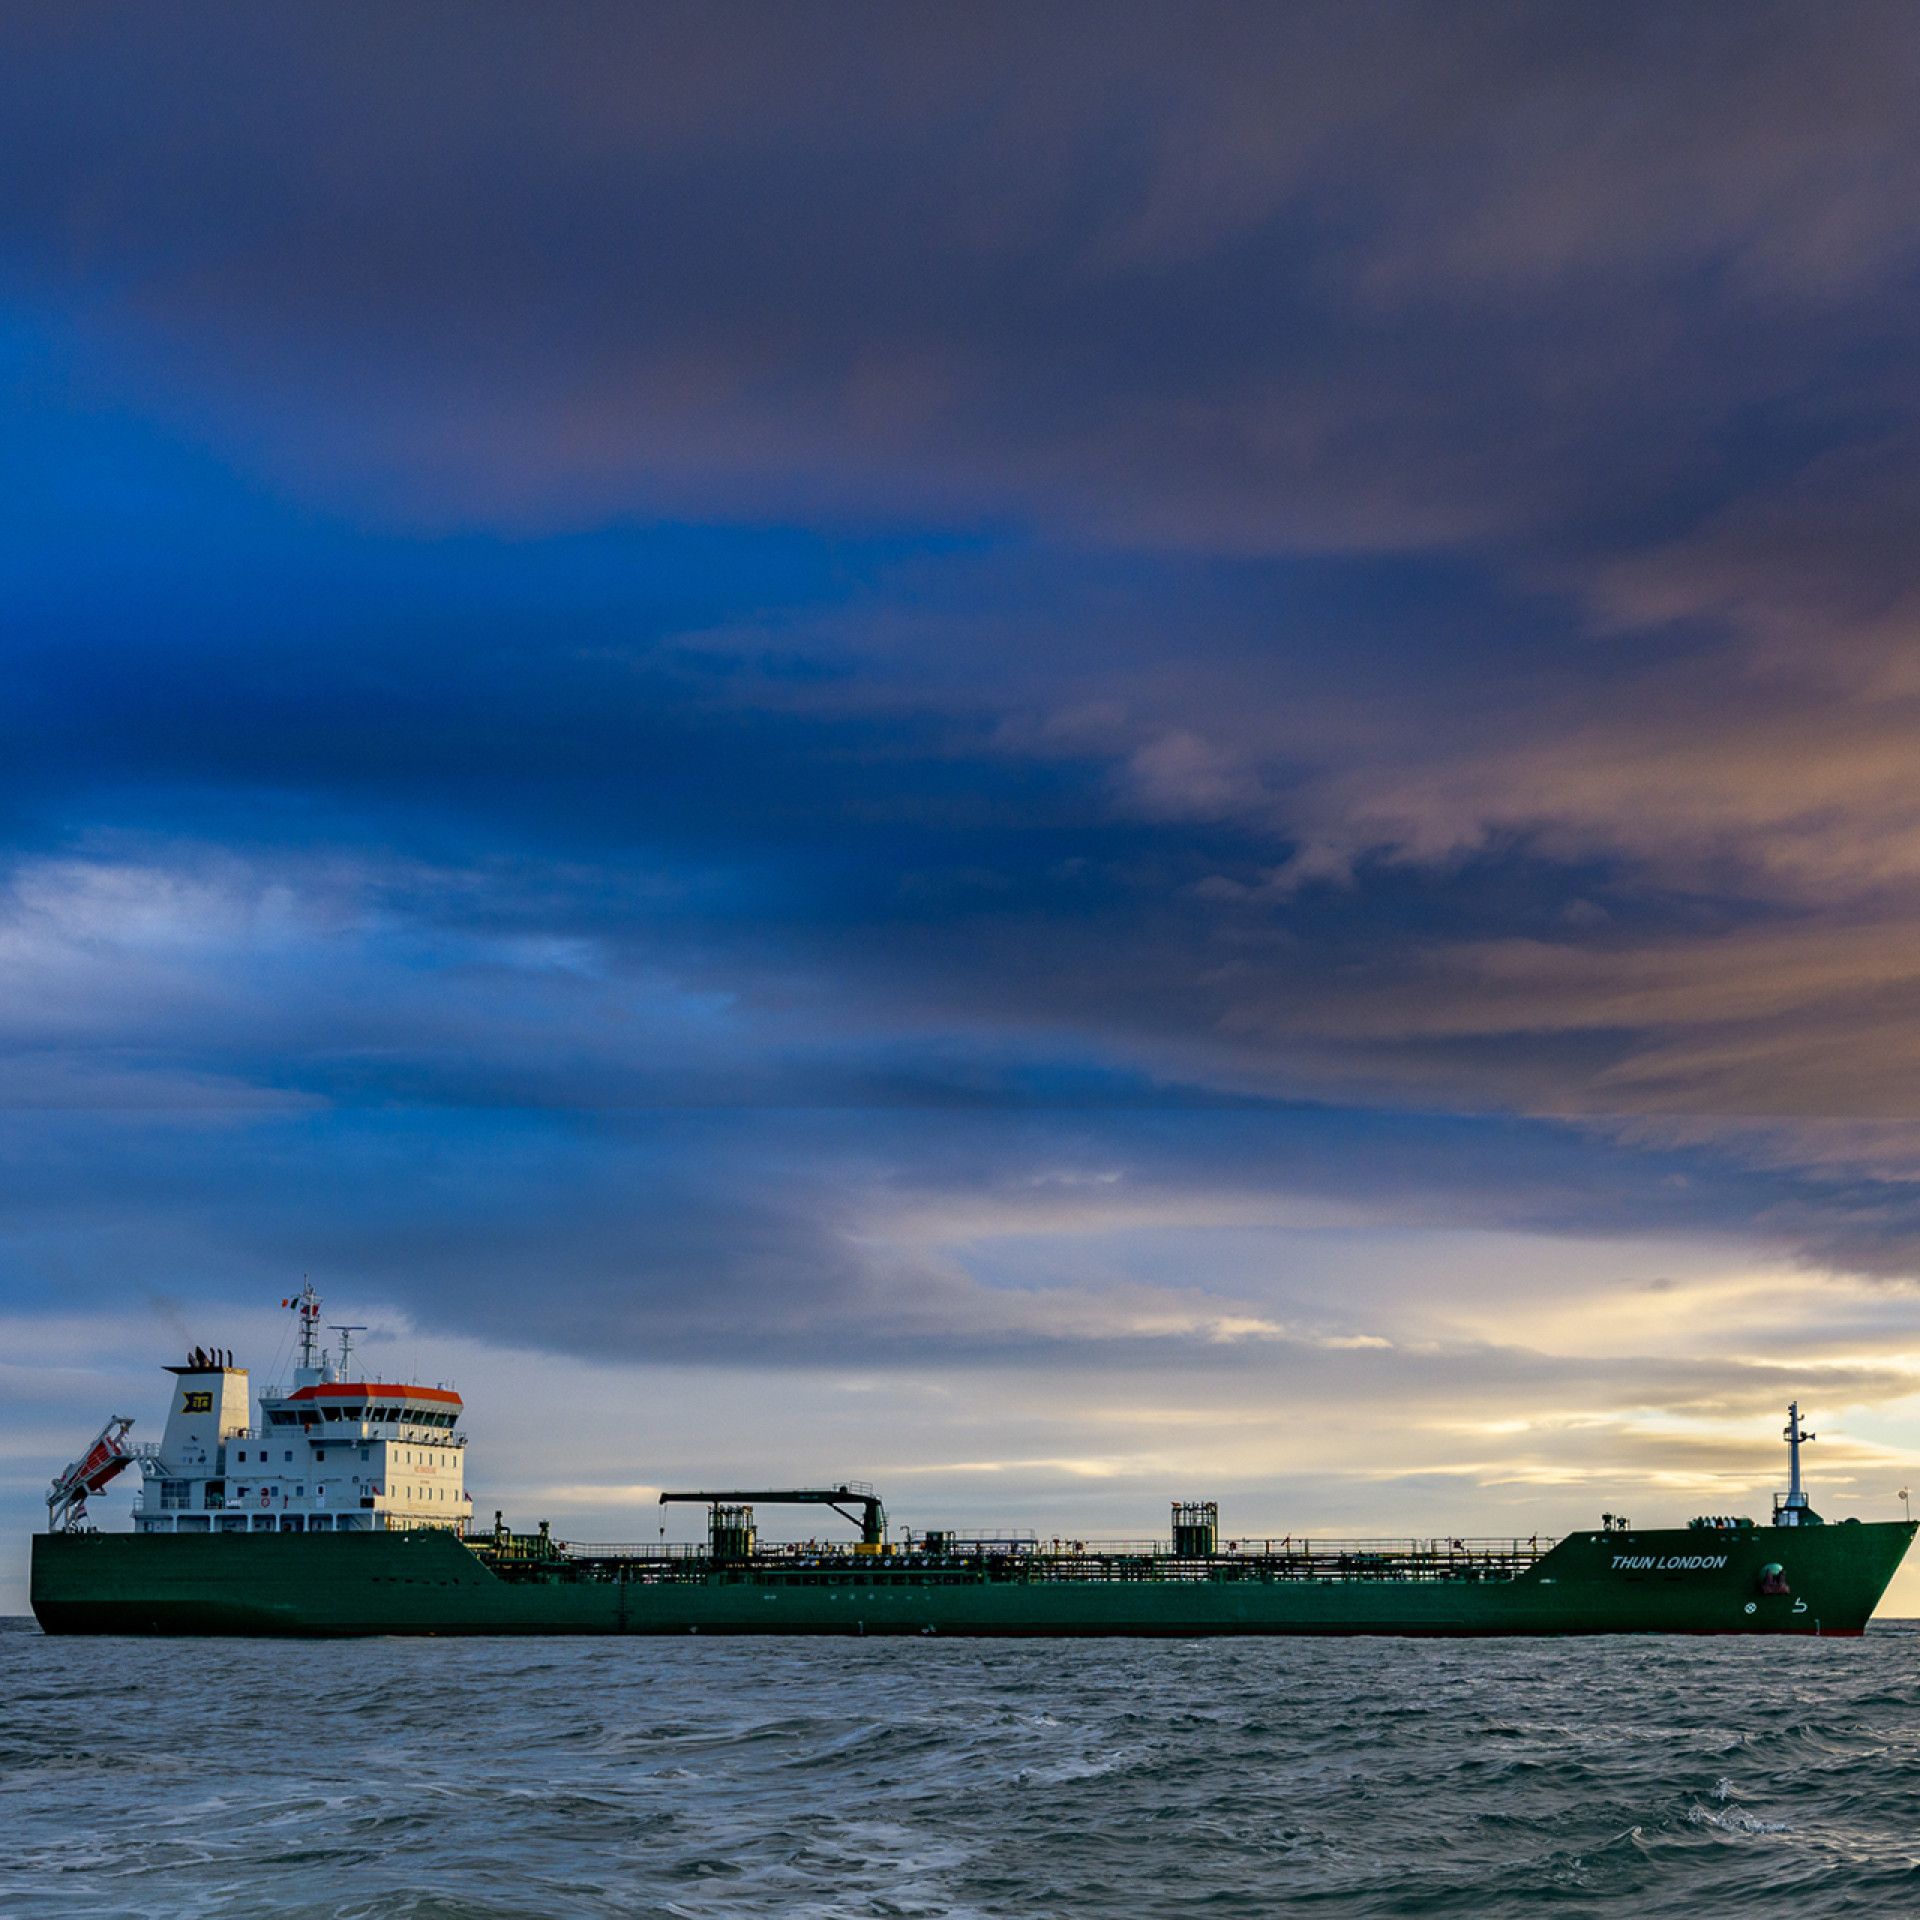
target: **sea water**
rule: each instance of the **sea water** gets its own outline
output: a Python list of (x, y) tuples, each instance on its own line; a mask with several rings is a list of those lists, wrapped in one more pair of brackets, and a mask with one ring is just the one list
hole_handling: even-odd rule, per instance
[(1857, 1641), (1607, 1639), (1518, 1641), (406, 1640), (295, 1643), (49, 1639), (25, 1622), (0, 1626), (0, 1914), (28, 1916), (338, 1916), (342, 1920), (504, 1920), (538, 1916), (1125, 1916), (1197, 1914), (1817, 1916), (1920, 1913), (1920, 1626), (1887, 1623)]

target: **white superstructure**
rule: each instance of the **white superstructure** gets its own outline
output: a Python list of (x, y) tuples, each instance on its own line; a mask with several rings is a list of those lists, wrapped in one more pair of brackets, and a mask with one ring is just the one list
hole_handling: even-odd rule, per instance
[(293, 1304), (300, 1314), (301, 1360), (289, 1392), (271, 1389), (260, 1397), (257, 1419), (250, 1419), (248, 1373), (221, 1350), (196, 1349), (182, 1366), (169, 1367), (177, 1385), (160, 1444), (136, 1452), (144, 1483), (134, 1508), (135, 1529), (142, 1532), (349, 1531), (427, 1527), (465, 1529), (473, 1508), (465, 1490), (461, 1395), (449, 1388), (348, 1376), (351, 1328), (343, 1329), (339, 1359), (317, 1352), (319, 1304), (310, 1287)]

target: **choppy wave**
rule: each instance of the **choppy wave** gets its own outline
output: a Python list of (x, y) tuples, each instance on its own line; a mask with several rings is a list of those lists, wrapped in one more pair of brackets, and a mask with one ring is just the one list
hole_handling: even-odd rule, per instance
[(1085, 1916), (1183, 1914), (1515, 1915), (1537, 1911), (1703, 1916), (1920, 1912), (1920, 1627), (1895, 1622), (1856, 1642), (1405, 1642), (431, 1641), (296, 1644), (48, 1640), (24, 1622), (0, 1628), (0, 1915), (309, 1920), (555, 1920), (561, 1916)]

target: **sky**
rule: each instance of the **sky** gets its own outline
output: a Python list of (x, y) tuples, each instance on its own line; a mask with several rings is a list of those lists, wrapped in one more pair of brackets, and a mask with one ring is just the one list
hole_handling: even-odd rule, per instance
[(46, 1482), (112, 1412), (158, 1427), (166, 1361), (196, 1340), (284, 1370), (288, 1295), (308, 1275), (374, 1366), (462, 1387), (476, 1506), (598, 1540), (654, 1537), (662, 1485), (849, 1474), (878, 1482), (896, 1518), (1132, 1537), (1163, 1530), (1170, 1498), (1219, 1498), (1226, 1532), (1550, 1534), (1615, 1513), (1767, 1512), (1789, 1397), (1808, 1410), (1815, 1505), (1889, 1518), (1920, 1449), (1920, 413), (1920, 29), (1908, 8), (1360, 5), (894, 9), (12, 8), (0, 39), (0, 1611), (19, 1611)]

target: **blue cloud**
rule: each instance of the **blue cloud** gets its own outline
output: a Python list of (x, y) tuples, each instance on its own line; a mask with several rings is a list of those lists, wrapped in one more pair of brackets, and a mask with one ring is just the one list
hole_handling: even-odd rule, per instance
[[(1099, 1313), (1031, 1308), (1032, 1268), (896, 1225), (902, 1194), (985, 1209), (1004, 1248), (1065, 1165), (1087, 1297), (1193, 1291), (1209, 1219), (1305, 1197), (1425, 1229), (1719, 1237), (1879, 1274), (1910, 1272), (1912, 1021), (1911, 561), (1897, 532), (1913, 472), (1908, 233), (1884, 208), (1920, 169), (1905, 101), (1847, 98), (1860, 167), (1830, 168), (1834, 79), (1874, 68), (1875, 23), (1699, 22), (1673, 48), (1628, 20), (1605, 33), (1472, 11), (1353, 34), (1310, 22), (1181, 30), (1174, 90), (1160, 28), (1105, 32), (1073, 51), (1074, 88), (1028, 24), (944, 50), (893, 22), (851, 64), (765, 20), (746, 51), (676, 29), (640, 70), (496, 23), (457, 51), (396, 28), (397, 116), (340, 27), (20, 35), (0, 131), (0, 408), (18, 472), (0, 545), (8, 697), (0, 707), (5, 1089), (15, 1117), (9, 1288), (45, 1308), (81, 1275), (156, 1266), (212, 1290), (300, 1255), (507, 1338), (537, 1266), (552, 1340), (831, 1352), (859, 1325), (893, 1353), (1052, 1355), (1117, 1339)], [(1094, 1251), (1134, 1222), (1159, 1277)]]

